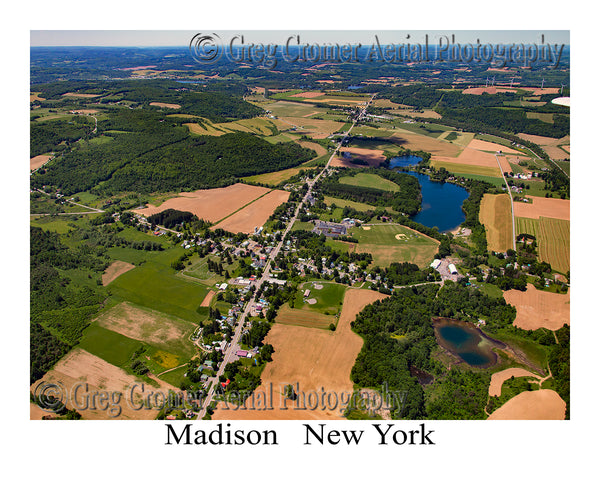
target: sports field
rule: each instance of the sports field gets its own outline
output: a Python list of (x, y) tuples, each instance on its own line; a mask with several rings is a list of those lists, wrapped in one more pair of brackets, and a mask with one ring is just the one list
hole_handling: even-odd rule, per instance
[(497, 252), (505, 252), (509, 249), (513, 248), (513, 241), (512, 222), (510, 198), (507, 194), (495, 195), (485, 194), (481, 202), (479, 218), (481, 223), (485, 226), (488, 245), (488, 249)]
[(542, 217), (536, 219), (516, 217), (516, 225), (517, 235), (523, 233), (528, 233), (536, 237), (538, 246), (538, 252), (540, 260), (548, 262), (556, 270), (560, 272), (565, 273), (570, 270), (570, 221), (552, 218)]
[(418, 232), (397, 224), (380, 224), (376, 225), (370, 225), (368, 230), (364, 228), (351, 228), (352, 237), (359, 241), (355, 249), (355, 253), (371, 253), (373, 257), (373, 264), (379, 266), (388, 266), (394, 262), (408, 262), (416, 264), (420, 267), (424, 267), (430, 263), (438, 249), (439, 242)]

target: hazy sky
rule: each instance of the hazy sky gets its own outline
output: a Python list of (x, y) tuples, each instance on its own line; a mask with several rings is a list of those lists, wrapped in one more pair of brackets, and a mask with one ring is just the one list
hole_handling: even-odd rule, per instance
[(132, 30), (128, 31), (116, 30), (30, 30), (30, 46), (187, 46), (194, 35), (198, 33), (215, 33), (227, 43), (236, 34), (243, 34), (245, 43), (271, 43), (284, 44), (290, 35), (300, 35), (301, 44), (307, 42), (356, 43), (371, 44), (377, 34), (380, 42), (393, 43), (401, 43), (406, 42), (425, 43), (425, 34), (429, 34), (429, 43), (438, 43), (441, 35), (451, 36), (454, 32), (456, 43), (476, 43), (477, 39), (484, 43), (541, 43), (543, 33), (546, 43), (570, 44), (569, 30), (514, 30), (510, 31), (492, 30), (475, 31), (459, 30), (448, 30), (444, 31), (434, 30), (392, 30), (337, 31), (297, 30), (258, 30), (254, 31), (210, 30), (196, 31), (180, 30), (176, 31), (156, 30)]

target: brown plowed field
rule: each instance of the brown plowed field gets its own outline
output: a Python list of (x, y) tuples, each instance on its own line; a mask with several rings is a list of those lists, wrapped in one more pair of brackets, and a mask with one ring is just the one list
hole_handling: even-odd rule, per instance
[(43, 165), (47, 162), (52, 158), (52, 155), (39, 155), (30, 159), (30, 169), (31, 171), (35, 170)]
[(350, 323), (366, 305), (387, 296), (371, 290), (348, 289), (345, 294), (342, 312), (336, 331), (329, 331), (275, 323), (266, 338), (265, 343), (272, 344), (275, 350), (272, 362), (268, 363), (261, 377), (262, 383), (255, 393), (255, 399), (259, 391), (269, 396), (270, 385), (273, 385), (273, 410), (224, 410), (222, 402), (212, 418), (219, 420), (227, 419), (246, 420), (268, 419), (275, 420), (309, 420), (318, 419), (333, 420), (343, 418), (339, 408), (331, 410), (318, 408), (305, 410), (296, 409), (292, 402), (288, 400), (288, 410), (282, 410), (283, 397), (281, 393), (286, 384), (299, 384), (300, 392), (320, 391), (321, 386), (328, 392), (337, 392), (337, 398), (341, 398), (341, 392), (353, 392), (353, 385), (350, 379), (350, 372), (363, 343), (361, 337), (351, 331)]
[(239, 183), (228, 187), (204, 190), (198, 190), (194, 192), (182, 192), (178, 197), (167, 200), (158, 207), (148, 205), (147, 208), (134, 210), (134, 212), (145, 216), (149, 216), (162, 211), (172, 208), (177, 210), (190, 212), (198, 216), (198, 218), (213, 222), (220, 220), (268, 192), (269, 188), (246, 185)]
[(541, 217), (546, 217), (564, 220), (570, 220), (570, 200), (566, 200), (551, 198), (526, 196), (530, 202), (514, 202), (514, 213), (515, 217), (519, 217), (537, 219)]
[[(158, 410), (142, 408), (136, 411), (130, 404), (139, 405), (142, 399), (139, 394), (141, 387), (131, 390), (134, 384), (144, 385), (144, 394), (161, 391), (166, 394), (169, 389), (178, 390), (157, 379), (156, 379), (162, 387), (158, 388), (142, 382), (137, 377), (128, 374), (123, 370), (80, 348), (76, 348), (63, 357), (43, 378), (31, 386), (32, 393), (40, 382), (55, 383), (60, 382), (70, 397), (74, 386), (79, 383), (87, 384), (89, 397), (94, 392), (107, 392), (110, 397), (115, 392), (120, 393), (120, 400), (111, 403), (117, 403), (121, 408), (121, 413), (115, 418), (120, 419), (139, 419), (150, 420), (156, 417)], [(78, 410), (84, 419), (112, 419), (110, 409), (103, 410), (86, 408)], [(85, 390), (79, 390), (77, 399), (81, 404)], [(65, 405), (70, 409), (75, 409), (74, 403), (70, 400)], [(130, 400), (133, 392), (133, 402)]]
[(215, 291), (211, 290), (210, 290), (205, 297), (202, 302), (200, 306), (202, 307), (206, 307), (210, 306), (210, 303), (212, 299), (215, 295)]
[(487, 420), (562, 420), (565, 418), (566, 404), (562, 399), (555, 391), (547, 389), (528, 391), (523, 392), (512, 398), (489, 416)]
[(570, 290), (565, 294), (560, 294), (538, 290), (532, 285), (528, 283), (526, 292), (515, 290), (504, 291), (503, 295), (506, 302), (516, 307), (517, 311), (516, 318), (513, 325), (526, 330), (535, 330), (542, 327), (554, 331), (559, 330), (565, 323), (570, 326)]
[(124, 273), (136, 267), (135, 265), (125, 262), (117, 260), (110, 264), (102, 276), (102, 283), (104, 287), (109, 284), (118, 277)]
[[(385, 160), (385, 156), (382, 150), (351, 147), (343, 147), (339, 149), (342, 153), (347, 152), (351, 154), (351, 158), (340, 157), (336, 156), (331, 160), (330, 165), (332, 167), (357, 167), (378, 166)], [(353, 159), (359, 159), (368, 163), (368, 165), (355, 164), (350, 161)]]
[(261, 227), (273, 213), (277, 207), (288, 200), (290, 192), (279, 190), (273, 190), (266, 195), (258, 199), (211, 228), (214, 229), (220, 228), (233, 233), (238, 233), (240, 232), (249, 234), (254, 233), (255, 227)]
[(499, 397), (501, 394), (501, 389), (504, 382), (512, 377), (532, 377), (539, 380), (542, 378), (538, 375), (533, 373), (526, 370), (522, 368), (518, 368), (512, 367), (492, 374), (489, 389), (489, 396), (494, 396)]

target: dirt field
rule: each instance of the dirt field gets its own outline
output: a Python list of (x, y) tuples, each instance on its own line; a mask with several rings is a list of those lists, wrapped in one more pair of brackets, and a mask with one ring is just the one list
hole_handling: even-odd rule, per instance
[(109, 266), (102, 276), (102, 283), (104, 287), (109, 284), (115, 279), (122, 274), (136, 267), (135, 265), (125, 262), (117, 260), (110, 264)]
[(317, 143), (306, 141), (298, 141), (297, 143), (303, 147), (306, 148), (311, 149), (315, 151), (318, 158), (319, 157), (324, 155), (327, 153), (327, 149), (321, 145)]
[(491, 379), (489, 390), (489, 396), (494, 396), (499, 397), (501, 394), (501, 389), (504, 382), (512, 377), (533, 377), (539, 380), (542, 378), (538, 375), (528, 371), (522, 368), (509, 368), (492, 374)]
[(491, 414), (487, 420), (561, 420), (565, 419), (566, 404), (555, 391), (546, 389), (530, 391), (523, 392), (511, 399)]
[(487, 87), (478, 87), (468, 88), (462, 91), (463, 94), (482, 95), (483, 93), (492, 94), (500, 93), (513, 92), (517, 90), (509, 88), (501, 87), (495, 87), (489, 86)]
[[(159, 388), (141, 382), (138, 378), (128, 374), (123, 370), (81, 349), (76, 348), (63, 357), (43, 378), (31, 386), (32, 393), (40, 382), (56, 383), (60, 382), (69, 396), (66, 406), (70, 409), (76, 409), (71, 399), (74, 386), (81, 383), (88, 383), (88, 394), (91, 398), (92, 392), (106, 392), (110, 395), (116, 395), (111, 392), (118, 392), (121, 396), (113, 398), (115, 404), (121, 407), (121, 412), (115, 419), (139, 419), (150, 420), (156, 417), (158, 410), (142, 408), (136, 411), (132, 407), (132, 403), (139, 405), (141, 398), (138, 394), (143, 383), (144, 393), (161, 391), (166, 394), (169, 388), (175, 391), (176, 389), (157, 379), (161, 387)], [(113, 419), (117, 411), (109, 408), (105, 410), (89, 408), (78, 410), (84, 419)], [(77, 397), (80, 404), (84, 401), (85, 390), (79, 390)], [(132, 386), (136, 383), (141, 386), (132, 391)], [(131, 403), (132, 393), (134, 398)]]
[(103, 313), (94, 320), (98, 325), (133, 339), (153, 344), (162, 345), (167, 342), (187, 342), (187, 337), (194, 326), (182, 320), (175, 321), (160, 312), (139, 308), (128, 302), (122, 302)]
[(429, 152), (433, 155), (440, 155), (444, 156), (455, 157), (460, 153), (461, 149), (457, 146), (451, 143), (423, 135), (421, 135), (406, 131), (400, 132), (396, 131), (390, 138), (391, 141), (408, 149), (415, 150), (423, 150)]
[[(343, 147), (339, 150), (343, 153), (347, 152), (351, 155), (351, 159), (344, 156), (335, 156), (331, 161), (330, 166), (335, 167), (357, 167), (378, 166), (385, 160), (385, 156), (383, 150), (348, 147)], [(364, 165), (356, 164), (351, 162), (352, 159), (359, 159), (368, 163), (368, 165)]]
[(240, 232), (250, 234), (254, 232), (256, 227), (261, 227), (273, 213), (278, 206), (288, 200), (290, 192), (279, 190), (273, 190), (267, 194), (224, 220), (211, 228), (212, 229), (220, 228), (235, 233)]
[(157, 207), (150, 205), (143, 209), (134, 210), (134, 212), (145, 216), (152, 215), (170, 208), (193, 213), (200, 218), (211, 222), (215, 222), (226, 217), (257, 198), (267, 193), (269, 189), (265, 187), (252, 186), (239, 183), (227, 187), (214, 189), (200, 190), (193, 192), (182, 192), (178, 197), (167, 200)]
[(526, 196), (529, 199), (529, 203), (519, 202), (514, 202), (514, 213), (516, 217), (531, 218), (536, 219), (543, 217), (555, 218), (565, 220), (570, 220), (570, 200), (566, 200), (550, 198)]
[(522, 152), (517, 151), (506, 146), (490, 142), (477, 139), (472, 139), (468, 146), (470, 148), (484, 151), (493, 152), (501, 151), (506, 154), (507, 153), (513, 154), (522, 155)]
[(298, 127), (297, 133), (305, 134), (316, 139), (322, 139), (327, 137), (333, 133), (340, 130), (344, 125), (344, 123), (331, 120), (323, 120), (301, 117), (282, 117), (279, 118), (286, 124), (288, 128), (292, 126)]
[(503, 295), (506, 302), (516, 307), (517, 311), (516, 318), (513, 325), (526, 330), (535, 330), (542, 327), (554, 331), (560, 329), (565, 323), (570, 326), (570, 290), (565, 294), (561, 294), (541, 291), (536, 289), (533, 285), (528, 284), (526, 292), (515, 290), (504, 291)]
[(33, 102), (37, 100), (39, 101), (43, 101), (46, 99), (41, 97), (38, 95), (42, 92), (31, 92), (30, 95), (30, 102)]
[(497, 252), (504, 252), (513, 247), (512, 235), (513, 237), (510, 199), (507, 194), (495, 195), (485, 194), (481, 202), (479, 218), (481, 223), (485, 226), (488, 245), (488, 249)]
[(178, 104), (176, 104), (157, 102), (151, 102), (150, 105), (153, 106), (157, 106), (162, 108), (177, 109), (181, 108), (182, 107)]
[(561, 160), (570, 158), (569, 154), (564, 152), (562, 148), (564, 148), (568, 151), (570, 151), (570, 136), (568, 135), (559, 139), (548, 137), (520, 133), (518, 136), (523, 139), (540, 145), (544, 151), (548, 154), (551, 159), (556, 160)]
[[(455, 164), (467, 165), (477, 167), (485, 167), (498, 170), (498, 175), (500, 175), (498, 167), (498, 163), (494, 154), (483, 151), (483, 149), (497, 151), (502, 146), (491, 143), (473, 139), (463, 151), (456, 157), (440, 156), (434, 155), (431, 159), (437, 162), (445, 162)], [(504, 171), (512, 172), (510, 164), (508, 160), (505, 156), (499, 156), (500, 164)]]
[(205, 297), (202, 302), (200, 306), (202, 307), (206, 307), (210, 306), (210, 303), (212, 299), (215, 295), (215, 291), (211, 290), (210, 290)]
[(292, 95), (290, 96), (292, 97), (305, 98), (311, 98), (320, 97), (325, 95), (325, 93), (318, 91), (320, 92), (313, 91), (309, 91), (307, 92), (303, 92)]
[(31, 171), (35, 170), (43, 165), (47, 162), (52, 158), (52, 155), (39, 155), (30, 159), (30, 169)]
[(351, 331), (350, 324), (365, 305), (386, 297), (385, 295), (369, 290), (348, 289), (345, 294), (343, 308), (336, 332), (286, 325), (275, 323), (264, 341), (274, 346), (273, 361), (267, 364), (261, 378), (263, 382), (257, 391), (268, 392), (269, 386), (273, 384), (273, 401), (274, 411), (222, 410), (223, 404), (219, 404), (219, 408), (211, 418), (218, 420), (229, 419), (250, 420), (263, 419), (282, 420), (286, 419), (303, 420), (321, 419), (332, 420), (343, 418), (339, 408), (330, 409), (298, 410), (288, 400), (288, 410), (280, 410), (284, 398), (280, 393), (286, 384), (299, 384), (301, 392), (319, 391), (322, 386), (326, 392), (337, 392), (340, 399), (342, 392), (352, 392), (353, 385), (350, 379), (350, 372), (363, 343), (361, 337)]

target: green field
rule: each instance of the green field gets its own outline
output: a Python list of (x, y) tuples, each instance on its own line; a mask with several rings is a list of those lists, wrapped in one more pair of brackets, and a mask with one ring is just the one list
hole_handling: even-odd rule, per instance
[(540, 260), (548, 262), (556, 271), (566, 274), (570, 269), (570, 222), (567, 220), (562, 220), (544, 217), (538, 219), (534, 219), (515, 217), (517, 234), (528, 233), (536, 236), (538, 245), (538, 252)]
[[(395, 224), (369, 225), (366, 231), (363, 226), (350, 229), (351, 236), (359, 241), (355, 251), (359, 253), (367, 252), (373, 254), (373, 264), (379, 266), (388, 266), (394, 262), (409, 262), (424, 267), (430, 263), (438, 249), (439, 243), (433, 239), (403, 226)], [(396, 235), (402, 236), (397, 240)]]
[(283, 324), (313, 328), (328, 329), (329, 325), (332, 323), (336, 324), (336, 318), (331, 315), (327, 315), (306, 309), (293, 309), (287, 304), (286, 304), (279, 308), (275, 322)]
[(400, 190), (399, 185), (376, 174), (359, 173), (353, 176), (346, 176), (339, 179), (339, 183), (356, 186), (372, 188), (387, 191), (395, 192)]
[(260, 106), (266, 110), (271, 111), (273, 115), (280, 117), (304, 117), (315, 112), (324, 113), (327, 111), (315, 105), (309, 104), (304, 104), (296, 102), (277, 101), (277, 102), (262, 105)]
[(480, 175), (468, 174), (460, 174), (460, 176), (465, 178), (468, 179), (483, 181), (490, 183), (497, 187), (501, 187), (506, 185), (502, 177), (493, 177)]
[[(319, 282), (307, 282), (300, 285), (299, 290), (302, 295), (305, 290), (311, 290), (308, 299), (316, 299), (317, 303), (313, 305), (306, 303), (302, 306), (302, 310), (307, 310), (325, 314), (334, 315), (340, 312), (345, 292), (347, 287), (344, 285), (335, 283)], [(314, 285), (321, 285), (323, 289), (316, 289)]]
[(119, 298), (155, 310), (187, 320), (197, 324), (202, 318), (196, 311), (207, 292), (207, 287), (193, 281), (187, 281), (180, 277), (175, 277), (175, 271), (170, 267), (170, 263), (181, 255), (182, 249), (173, 249), (168, 251), (162, 252), (151, 261), (145, 263), (141, 266), (129, 271), (115, 279), (109, 286), (110, 291)]

